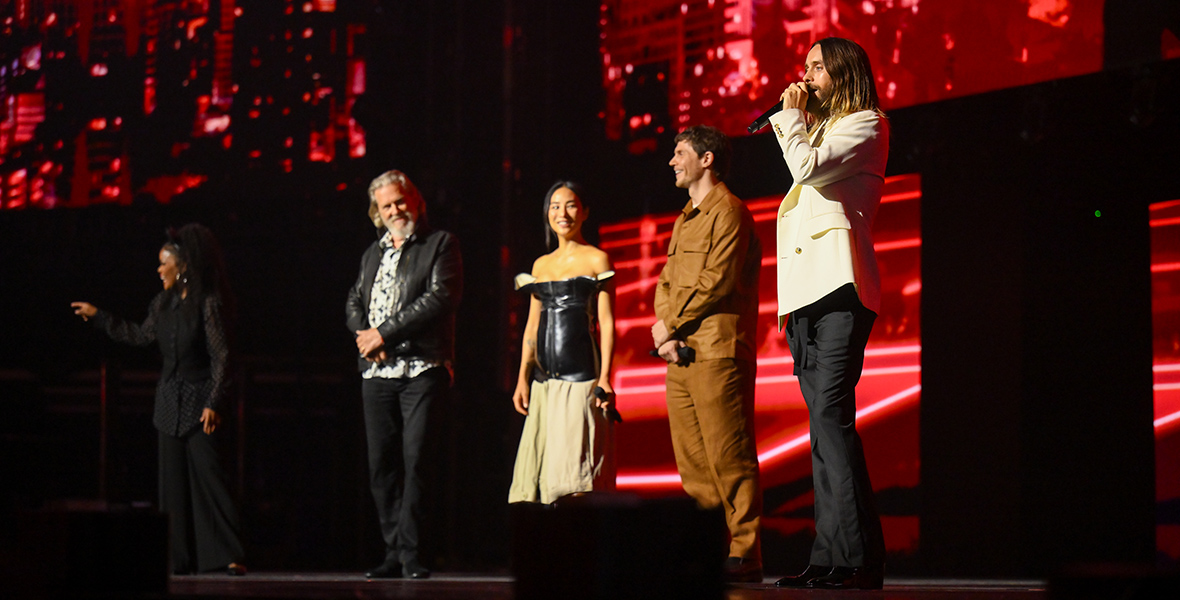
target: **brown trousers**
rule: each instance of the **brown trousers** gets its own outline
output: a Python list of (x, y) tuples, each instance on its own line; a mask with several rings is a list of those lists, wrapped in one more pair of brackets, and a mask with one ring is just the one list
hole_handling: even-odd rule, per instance
[(729, 556), (761, 562), (760, 527), (762, 496), (759, 481), (759, 467), (754, 436), (754, 405), (755, 365), (748, 361), (723, 358), (690, 363), (686, 365), (669, 364), (666, 383), (666, 394), (672, 442), (684, 490), (704, 508), (722, 507), (731, 538)]

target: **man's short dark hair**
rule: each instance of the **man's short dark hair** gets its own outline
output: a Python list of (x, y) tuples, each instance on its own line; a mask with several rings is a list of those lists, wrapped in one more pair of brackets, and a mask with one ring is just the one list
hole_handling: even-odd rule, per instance
[(677, 144), (682, 141), (688, 142), (698, 156), (703, 156), (705, 152), (713, 152), (713, 162), (711, 168), (719, 181), (723, 181), (728, 176), (732, 152), (731, 144), (727, 136), (717, 128), (705, 125), (698, 125), (689, 127), (677, 135), (674, 140)]

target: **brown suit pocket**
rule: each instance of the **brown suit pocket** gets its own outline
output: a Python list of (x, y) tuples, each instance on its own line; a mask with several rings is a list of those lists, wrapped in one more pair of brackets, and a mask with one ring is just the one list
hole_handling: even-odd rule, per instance
[(692, 240), (680, 240), (676, 251), (668, 257), (670, 261), (675, 260), (676, 268), (671, 284), (676, 287), (690, 287), (696, 285), (707, 259), (710, 244), (708, 239), (696, 239)]

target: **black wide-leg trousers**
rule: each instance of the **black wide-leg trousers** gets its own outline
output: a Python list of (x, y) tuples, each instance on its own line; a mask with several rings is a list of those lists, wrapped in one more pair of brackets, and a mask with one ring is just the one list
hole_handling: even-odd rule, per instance
[(203, 572), (221, 568), (243, 559), (243, 550), (240, 539), (238, 510), (228, 488), (226, 475), (219, 461), (214, 437), (203, 432), (200, 423), (185, 435), (178, 437), (158, 432), (159, 450), (159, 509), (169, 515), (171, 534), (172, 570), (176, 573)]
[(863, 369), (865, 349), (876, 314), (862, 306), (852, 284), (847, 284), (812, 304), (790, 313), (786, 332), (795, 365), (794, 370), (809, 412), (810, 436), (815, 497), (815, 521), (816, 535), (810, 559), (811, 564), (827, 566), (883, 566), (885, 552), (883, 536), (860, 438), (855, 428), (856, 412), (855, 388)]
[(362, 393), (371, 487), (386, 548), (386, 561), (405, 562), (418, 559), (420, 536), (423, 519), (423, 495), (429, 460), (424, 460), (432, 405), (444, 395), (449, 383), (449, 374), (445, 368), (437, 366), (413, 378), (386, 379), (377, 377), (362, 380)]

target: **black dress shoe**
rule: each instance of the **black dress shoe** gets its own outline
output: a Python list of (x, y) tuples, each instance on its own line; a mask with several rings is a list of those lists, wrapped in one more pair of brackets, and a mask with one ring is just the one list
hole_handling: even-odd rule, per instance
[(728, 583), (761, 583), (763, 576), (762, 564), (751, 559), (743, 559), (739, 557), (728, 557), (723, 566), (723, 580)]
[(415, 559), (412, 559), (405, 562), (402, 566), (403, 575), (408, 578), (417, 579), (427, 579), (431, 576), (431, 572), (423, 566)]
[(820, 577), (827, 575), (833, 570), (831, 566), (809, 565), (805, 571), (796, 576), (787, 576), (780, 579), (774, 584), (778, 587), (793, 587), (797, 588), (808, 587), (811, 582)]
[(834, 567), (829, 574), (812, 580), (808, 586), (817, 589), (853, 589), (874, 590), (883, 589), (883, 569), (879, 567), (874, 568), (868, 567)]
[(402, 565), (397, 562), (388, 561), (372, 569), (365, 573), (365, 577), (369, 579), (402, 578)]

